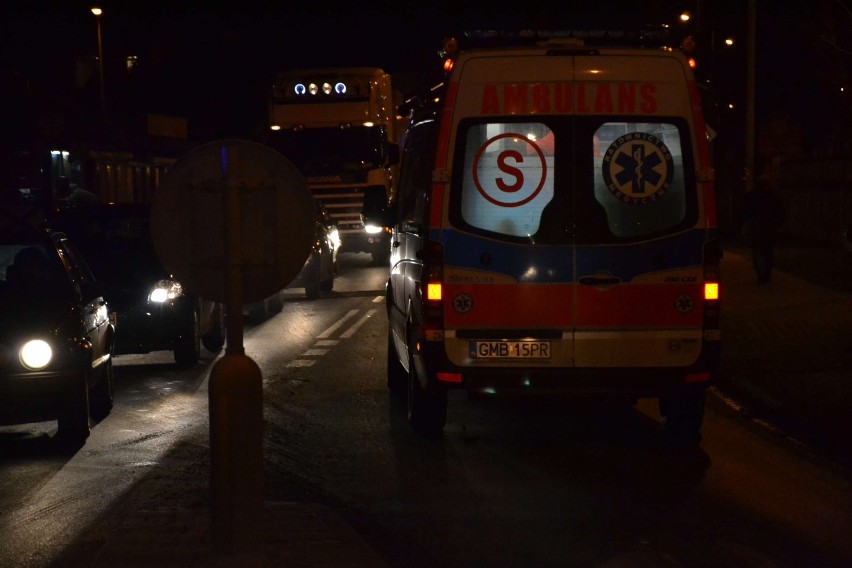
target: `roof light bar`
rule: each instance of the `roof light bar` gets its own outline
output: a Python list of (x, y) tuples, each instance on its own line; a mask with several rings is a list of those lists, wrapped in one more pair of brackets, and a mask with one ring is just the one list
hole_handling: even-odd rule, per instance
[(345, 82), (335, 82), (337, 83), (327, 82), (318, 83), (312, 82), (308, 83), (298, 82), (293, 87), (294, 94), (298, 97), (302, 97), (308, 95), (315, 96), (321, 94), (328, 96), (336, 95), (343, 96), (347, 94), (349, 89)]

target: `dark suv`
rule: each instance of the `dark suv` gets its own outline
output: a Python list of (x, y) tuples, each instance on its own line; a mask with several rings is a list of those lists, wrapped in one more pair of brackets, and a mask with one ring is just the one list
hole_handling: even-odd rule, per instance
[(156, 254), (150, 236), (150, 206), (137, 204), (111, 204), (109, 205), (73, 207), (56, 212), (56, 223), (75, 238), (90, 264), (94, 273), (106, 285), (105, 294), (116, 322), (116, 354), (144, 353), (160, 350), (173, 350), (175, 362), (182, 365), (193, 365), (199, 360), (201, 345), (214, 354), (223, 348), (225, 338), (223, 305), (202, 299), (190, 293), (163, 267)]

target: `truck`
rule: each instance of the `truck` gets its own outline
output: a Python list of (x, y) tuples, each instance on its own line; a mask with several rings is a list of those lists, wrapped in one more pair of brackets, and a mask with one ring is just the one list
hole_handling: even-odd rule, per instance
[(386, 263), (390, 255), (390, 231), (385, 228), (364, 223), (363, 214), (365, 204), (385, 204), (394, 196), (399, 158), (399, 145), (406, 121), (396, 113), (401, 101), (401, 94), (393, 88), (390, 74), (380, 68), (366, 67), (348, 67), (289, 71), (281, 73), (274, 80), (269, 105), (269, 127), (263, 142), (282, 153), (304, 174), (317, 204), (326, 210), (337, 227), (341, 241), (340, 252), (371, 253), (374, 263)]

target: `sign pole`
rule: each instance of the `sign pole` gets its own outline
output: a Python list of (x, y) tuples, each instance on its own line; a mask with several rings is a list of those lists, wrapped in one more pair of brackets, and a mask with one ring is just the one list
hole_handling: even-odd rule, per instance
[(226, 352), (212, 367), (209, 383), (212, 507), (212, 536), (214, 545), (222, 552), (241, 554), (260, 550), (263, 539), (264, 483), (262, 374), (258, 365), (245, 354), (243, 344), (241, 229), (240, 187), (232, 184), (230, 178), (230, 157), (227, 144), (221, 144), (221, 166), (226, 189), (222, 197), (226, 253)]
[(211, 368), (208, 387), (211, 470), (211, 544), (218, 552), (252, 565), (263, 557), (264, 525), (263, 382), (260, 367), (243, 352), (243, 302), (259, 301), (284, 288), (302, 268), (314, 242), (315, 204), (304, 177), (288, 159), (268, 146), (244, 140), (230, 139), (208, 142), (179, 159), (161, 183), (152, 201), (151, 226), (155, 250), (164, 267), (198, 296), (226, 305), (226, 351)]

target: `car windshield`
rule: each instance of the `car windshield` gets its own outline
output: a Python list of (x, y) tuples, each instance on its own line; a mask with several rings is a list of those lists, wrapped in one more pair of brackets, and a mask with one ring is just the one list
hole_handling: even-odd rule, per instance
[(35, 304), (43, 305), (67, 297), (69, 287), (66, 275), (62, 272), (60, 263), (55, 259), (55, 252), (41, 244), (27, 241), (4, 239), (0, 244), (0, 306), (3, 311), (17, 309)]
[(104, 282), (110, 287), (119, 286), (123, 288), (146, 287), (167, 275), (157, 256), (150, 238), (149, 227), (149, 218), (145, 216), (113, 216), (101, 223), (97, 230), (76, 233), (76, 241), (96, 278)]

